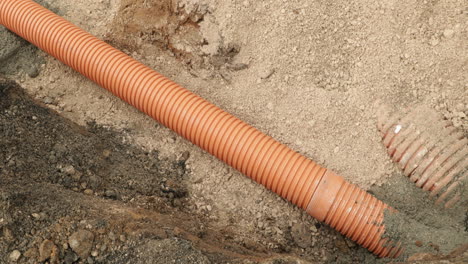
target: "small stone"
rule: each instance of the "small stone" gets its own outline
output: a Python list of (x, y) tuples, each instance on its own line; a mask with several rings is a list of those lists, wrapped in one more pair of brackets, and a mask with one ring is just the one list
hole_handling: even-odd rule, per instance
[(312, 225), (310, 228), (310, 230), (312, 233), (316, 233), (318, 230), (316, 229), (318, 228), (314, 226), (316, 225)]
[(78, 231), (72, 234), (69, 238), (68, 242), (73, 251), (77, 253), (82, 259), (86, 259), (90, 254), (94, 239), (94, 235), (92, 232), (85, 230), (78, 230)]
[(84, 194), (88, 195), (92, 195), (93, 194), (93, 190), (89, 189), (86, 189), (84, 192)]
[(71, 175), (75, 173), (76, 173), (76, 172), (75, 168), (71, 165), (68, 165), (66, 166), (61, 170), (67, 174)]
[(3, 236), (5, 240), (10, 242), (14, 240), (15, 238), (14, 234), (13, 233), (8, 227), (4, 227), (3, 230)]
[(109, 235), (108, 234), (110, 240), (115, 241), (116, 240), (116, 236), (114, 232), (110, 232)]
[(44, 97), (43, 102), (46, 104), (52, 104), (53, 103), (53, 99), (50, 97)]
[(188, 151), (186, 151), (182, 153), (180, 159), (180, 160), (185, 162), (186, 161), (190, 158), (190, 152)]
[(350, 251), (348, 246), (347, 245), (347, 244), (344, 239), (336, 239), (334, 242), (336, 248), (340, 250), (341, 252), (345, 253), (349, 253), (349, 251)]
[(20, 258), (21, 256), (21, 252), (19, 250), (15, 250), (11, 252), (9, 256), (10, 261), (15, 262), (17, 262)]
[(415, 244), (417, 247), (421, 247), (423, 245), (422, 241), (419, 241), (419, 240), (415, 242)]
[(439, 41), (439, 40), (435, 38), (430, 41), (430, 45), (434, 46), (438, 45)]
[(46, 240), (43, 241), (39, 247), (39, 262), (43, 262), (48, 259), (56, 258), (58, 251), (58, 250), (55, 244), (51, 241), (46, 239)]
[(207, 205), (207, 207), (206, 207), (208, 211), (211, 211), (212, 210), (212, 206), (211, 205)]
[(282, 235), (283, 233), (283, 231), (279, 228), (276, 226), (273, 228), (276, 234)]
[(107, 149), (105, 149), (102, 153), (102, 154), (104, 158), (108, 158), (111, 154), (111, 151)]
[(37, 67), (33, 65), (28, 69), (27, 68), (27, 73), (30, 78), (37, 78), (35, 77), (39, 76), (39, 71), (38, 67)]
[(312, 241), (310, 233), (306, 225), (301, 223), (297, 223), (292, 226), (291, 231), (291, 235), (294, 241), (299, 247), (303, 248), (307, 248), (311, 246), (312, 245)]
[(107, 244), (106, 246), (105, 244), (101, 246), (100, 251), (103, 252), (107, 250)]
[(443, 34), (445, 38), (451, 38), (453, 36), (454, 32), (455, 31), (451, 29), (447, 29), (445, 30), (444, 30)]
[(73, 251), (69, 250), (67, 250), (65, 254), (64, 261), (65, 264), (72, 264), (76, 262), (79, 258), (78, 255), (76, 255)]
[(89, 187), (90, 185), (90, 189), (97, 189), (101, 186), (103, 181), (101, 177), (97, 175), (93, 174), (92, 173), (89, 177), (88, 184)]
[(100, 254), (99, 253), (97, 250), (95, 250), (91, 252), (91, 256), (96, 257)]
[(123, 234), (119, 236), (119, 238), (121, 242), (125, 242), (126, 240), (125, 234), (124, 236)]
[(41, 215), (37, 213), (32, 213), (32, 215), (31, 213), (32, 217), (36, 219), (37, 220), (41, 220)]
[(116, 199), (117, 197), (117, 193), (113, 190), (106, 190), (104, 195), (106, 196), (104, 197), (107, 197), (111, 199)]

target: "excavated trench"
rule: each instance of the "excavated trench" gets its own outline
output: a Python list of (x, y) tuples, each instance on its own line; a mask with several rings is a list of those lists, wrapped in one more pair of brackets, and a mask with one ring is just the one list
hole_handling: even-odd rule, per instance
[[(312, 239), (303, 233), (309, 233), (308, 229), (294, 226), (284, 231), (286, 240), (274, 251), (250, 242), (240, 243), (235, 239), (240, 234), (230, 229), (220, 229), (210, 224), (210, 218), (192, 210), (185, 162), (191, 155), (183, 151), (171, 158), (160, 158), (157, 151), (148, 152), (128, 143), (126, 131), (116, 131), (91, 122), (85, 128), (73, 123), (30, 97), (15, 82), (1, 78), (0, 83), (0, 187), (0, 255), (3, 261), (11, 261), (16, 250), (20, 252), (19, 263), (47, 262), (52, 263), (123, 263), (131, 261), (138, 263), (167, 263), (171, 261), (182, 263), (302, 263), (301, 261), (340, 263), (383, 262), (329, 228), (316, 223), (317, 237)], [(105, 40), (129, 53), (137, 51), (143, 53), (149, 47), (171, 53), (191, 70), (200, 68), (209, 69), (228, 81), (229, 72), (247, 69), (247, 65), (234, 64), (233, 59), (240, 49), (236, 44), (223, 42), (223, 38), (210, 38), (199, 28), (210, 8), (200, 6), (181, 6), (175, 0), (151, 2), (140, 0), (124, 0)], [(441, 260), (460, 263), (466, 258), (466, 247), (455, 248), (466, 242), (467, 218), (466, 210), (442, 210), (433, 206), (427, 195), (407, 181), (403, 175), (397, 174), (391, 184), (371, 187), (370, 192), (403, 213), (403, 218), (386, 217), (386, 224), (392, 228), (387, 235), (403, 240), (407, 249), (406, 256), (417, 254), (413, 259), (419, 263), (436, 263)], [(0, 53), (0, 72), (13, 78), (19, 71), (33, 78), (39, 74), (44, 58), (36, 49), (1, 29), (3, 47)], [(77, 244), (72, 241), (73, 235), (84, 237)], [(317, 257), (314, 252), (326, 252)], [(85, 230), (90, 231), (91, 235), (86, 236)]]

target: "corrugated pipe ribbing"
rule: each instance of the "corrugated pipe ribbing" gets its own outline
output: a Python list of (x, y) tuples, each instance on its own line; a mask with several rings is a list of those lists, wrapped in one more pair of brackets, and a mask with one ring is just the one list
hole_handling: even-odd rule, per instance
[(463, 187), (468, 181), (468, 140), (462, 132), (457, 130), (451, 122), (444, 120), (443, 116), (432, 109), (422, 106), (413, 106), (408, 113), (400, 112), (391, 113), (383, 105), (380, 111), (378, 127), (381, 133), (382, 139), (392, 160), (397, 163), (405, 175), (420, 188), (430, 192), (429, 197), (437, 198), (435, 204), (443, 204), (447, 209), (464, 203)]
[(384, 211), (388, 206), (354, 185), (347, 182), (341, 177), (322, 167), (198, 96), (123, 53), (77, 27), (31, 0), (0, 0), (0, 23), (22, 37), (58, 59), (132, 105), (254, 180), (305, 210), (311, 215), (336, 229), (380, 257), (395, 257), (401, 253), (401, 247), (382, 238), (384, 232), (383, 217)]

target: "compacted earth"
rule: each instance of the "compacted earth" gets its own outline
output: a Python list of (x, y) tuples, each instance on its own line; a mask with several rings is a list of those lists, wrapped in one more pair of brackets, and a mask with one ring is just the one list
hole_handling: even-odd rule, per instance
[(406, 250), (399, 260), (381, 259), (247, 178), (123, 102), (59, 62), (0, 26), (0, 263), (328, 263), (466, 263), (468, 259), (468, 205), (462, 202), (450, 210), (435, 205), (429, 195), (410, 182), (388, 156), (377, 128), (377, 111), (384, 103), (395, 110), (430, 107), (466, 136), (468, 132), (467, 28), (465, 1), (383, 1), (367, 0), (351, 1), (153, 0), (38, 0), (39, 3), (237, 116), (304, 155), (333, 170), (398, 210), (401, 214), (386, 216), (387, 235), (402, 242)]

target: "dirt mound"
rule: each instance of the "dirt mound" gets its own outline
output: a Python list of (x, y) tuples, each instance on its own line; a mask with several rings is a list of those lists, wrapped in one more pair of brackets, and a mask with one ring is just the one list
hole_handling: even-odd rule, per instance
[(171, 0), (157, 1), (135, 0), (124, 0), (121, 4), (116, 17), (106, 38), (110, 43), (122, 49), (132, 52), (143, 50), (148, 54), (158, 52), (154, 49), (158, 47), (169, 52), (189, 68), (198, 71), (202, 69), (217, 70), (239, 70), (244, 69), (248, 66), (244, 64), (232, 64), (233, 57), (240, 52), (240, 47), (232, 43), (226, 43), (219, 29), (216, 21), (211, 21), (209, 17), (205, 19), (205, 15), (212, 11), (207, 3), (195, 1), (177, 1)]

